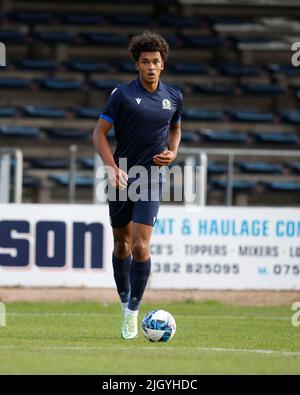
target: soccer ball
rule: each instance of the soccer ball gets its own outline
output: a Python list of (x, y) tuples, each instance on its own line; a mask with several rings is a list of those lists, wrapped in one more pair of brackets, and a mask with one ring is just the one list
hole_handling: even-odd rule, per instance
[(142, 331), (146, 339), (152, 342), (166, 342), (170, 340), (174, 335), (176, 331), (176, 324), (175, 320), (172, 315), (168, 312), (163, 310), (152, 310), (145, 315), (142, 321)]

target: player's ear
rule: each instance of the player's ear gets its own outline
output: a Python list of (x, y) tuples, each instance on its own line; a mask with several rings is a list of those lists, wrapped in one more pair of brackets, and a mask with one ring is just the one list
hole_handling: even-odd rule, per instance
[(139, 70), (139, 64), (137, 60), (135, 63), (135, 69), (138, 70)]

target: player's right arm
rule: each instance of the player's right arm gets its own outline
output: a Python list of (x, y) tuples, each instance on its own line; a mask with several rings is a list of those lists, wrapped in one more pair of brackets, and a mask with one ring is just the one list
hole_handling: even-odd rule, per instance
[(110, 182), (112, 186), (123, 189), (127, 186), (128, 175), (122, 170), (117, 167), (114, 160), (108, 140), (107, 135), (112, 125), (112, 123), (100, 117), (93, 131), (93, 143), (96, 149), (103, 161), (106, 167), (108, 173), (108, 177)]

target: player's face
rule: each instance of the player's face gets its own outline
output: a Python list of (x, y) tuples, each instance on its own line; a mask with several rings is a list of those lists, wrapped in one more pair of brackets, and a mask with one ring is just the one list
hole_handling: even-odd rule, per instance
[(141, 52), (138, 62), (136, 62), (136, 67), (140, 74), (140, 78), (144, 81), (148, 83), (154, 83), (158, 82), (161, 72), (164, 68), (164, 64), (161, 55), (159, 51), (153, 52)]

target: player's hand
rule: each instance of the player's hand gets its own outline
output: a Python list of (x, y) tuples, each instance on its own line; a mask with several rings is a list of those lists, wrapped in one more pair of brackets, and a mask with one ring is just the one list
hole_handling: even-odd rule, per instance
[(153, 160), (155, 164), (155, 165), (162, 166), (166, 166), (173, 162), (176, 158), (176, 154), (172, 151), (168, 150), (166, 150), (161, 153), (154, 156), (153, 155)]
[(110, 167), (108, 167), (107, 170), (108, 174), (108, 178), (110, 183), (113, 187), (118, 188), (122, 190), (126, 188), (127, 186), (128, 180), (128, 176), (126, 172), (122, 170), (117, 167), (116, 168)]

